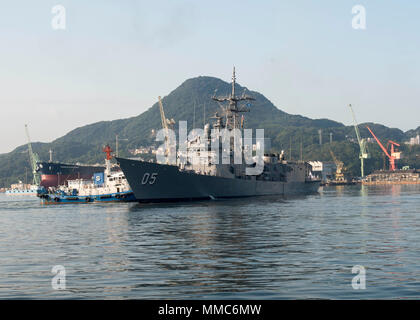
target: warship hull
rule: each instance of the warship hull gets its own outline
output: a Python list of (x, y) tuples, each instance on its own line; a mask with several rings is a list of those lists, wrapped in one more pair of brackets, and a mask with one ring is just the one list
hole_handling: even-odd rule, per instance
[(246, 197), (270, 195), (295, 195), (316, 193), (319, 187), (320, 181), (272, 181), (256, 180), (254, 176), (249, 179), (233, 178), (229, 178), (207, 175), (198, 174), (194, 172), (181, 171), (177, 166), (168, 165), (121, 158), (116, 158), (127, 179), (138, 202), (149, 202), (172, 201), (242, 197)]

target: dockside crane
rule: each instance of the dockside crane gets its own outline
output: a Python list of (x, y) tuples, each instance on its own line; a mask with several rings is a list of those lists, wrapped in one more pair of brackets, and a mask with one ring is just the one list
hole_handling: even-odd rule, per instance
[(370, 158), (370, 154), (367, 151), (366, 144), (366, 140), (361, 138), (361, 137), (355, 115), (354, 111), (351, 104), (349, 104), (349, 107), (352, 113), (353, 121), (356, 134), (360, 150), (359, 154), (359, 158), (361, 162), (361, 176), (363, 179), (364, 175), (364, 159), (366, 159)]
[(385, 148), (376, 136), (368, 126), (366, 126), (369, 131), (374, 138), (385, 154), (389, 159), (389, 170), (391, 171), (395, 171), (396, 169), (395, 160), (401, 158), (401, 153), (394, 149), (394, 146), (400, 146), (399, 144), (391, 140), (388, 141), (388, 143), (387, 147), (391, 144), (391, 148), (390, 153), (388, 152), (387, 148)]
[(40, 182), (40, 177), (38, 173), (37, 172), (37, 162), (40, 162), (39, 157), (36, 153), (34, 153), (32, 149), (31, 142), (28, 129), (28, 125), (26, 123), (25, 125), (25, 131), (27, 136), (28, 142), (28, 151), (30, 159), (31, 169), (32, 167), (33, 179), (33, 184), (37, 186), (39, 186)]
[(162, 102), (161, 99), (160, 95), (158, 98), (160, 112), (162, 128), (165, 130), (165, 155), (166, 157), (169, 153), (170, 148), (169, 143), (169, 129), (173, 129), (173, 127), (175, 123), (174, 119), (170, 119), (170, 120), (165, 117), (165, 115)]
[(338, 160), (332, 150), (330, 148), (330, 153), (333, 159), (336, 166), (336, 170), (335, 177), (336, 181), (345, 181), (343, 170), (344, 170), (344, 164), (343, 162)]
[(175, 123), (174, 119), (166, 119), (164, 111), (163, 106), (160, 95), (158, 98), (160, 111), (161, 120), (162, 128), (166, 131), (170, 129), (173, 129), (173, 126)]

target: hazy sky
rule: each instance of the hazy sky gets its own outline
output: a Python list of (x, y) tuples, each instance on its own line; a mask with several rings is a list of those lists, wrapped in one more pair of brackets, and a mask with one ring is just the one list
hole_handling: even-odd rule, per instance
[[(330, 118), (350, 125), (352, 117), (345, 105), (353, 103), (359, 122), (372, 121), (406, 130), (418, 127), (420, 123), (419, 103), (420, 99), (420, 1), (349, 0), (229, 1), (174, 0), (170, 1), (40, 0), (0, 0), (0, 104), (1, 108), (0, 153), (7, 152), (26, 142), (23, 123), (29, 123), (32, 140), (48, 142), (79, 126), (102, 120), (109, 120), (138, 115), (151, 106), (159, 95), (166, 95), (187, 79), (201, 75), (211, 75), (230, 82), (232, 65), (236, 65), (239, 84), (262, 93), (278, 107), (289, 113), (300, 114), (313, 118)], [(66, 30), (54, 30), (50, 24), (54, 16), (50, 10), (59, 3), (66, 8)], [(352, 29), (352, 6), (360, 4), (366, 8), (366, 30)]]

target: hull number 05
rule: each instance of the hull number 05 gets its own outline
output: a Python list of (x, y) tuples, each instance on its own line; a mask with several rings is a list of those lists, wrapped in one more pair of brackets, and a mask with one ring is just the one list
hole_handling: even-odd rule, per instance
[(157, 175), (159, 174), (155, 173), (145, 173), (143, 176), (141, 183), (144, 185), (147, 184), (153, 185), (155, 183)]

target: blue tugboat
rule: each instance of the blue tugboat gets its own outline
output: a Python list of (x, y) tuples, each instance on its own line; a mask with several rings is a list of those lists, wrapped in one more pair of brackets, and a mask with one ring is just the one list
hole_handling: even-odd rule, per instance
[(37, 195), (41, 200), (43, 204), (55, 204), (78, 203), (91, 203), (95, 202), (98, 203), (121, 202), (133, 202), (137, 200), (132, 192), (123, 192), (108, 194), (101, 195), (81, 196), (77, 195), (79, 194), (70, 195), (62, 191), (58, 191), (57, 193), (42, 193), (42, 191)]
[(122, 171), (111, 172), (111, 148), (107, 145), (103, 150), (107, 155), (105, 162), (106, 162), (106, 167), (104, 172), (96, 173), (93, 175), (93, 179), (88, 180), (82, 179), (68, 180), (66, 186), (61, 186), (55, 190), (42, 188), (37, 194), (43, 204), (55, 204), (78, 203), (93, 203), (122, 202), (130, 202), (137, 201)]

